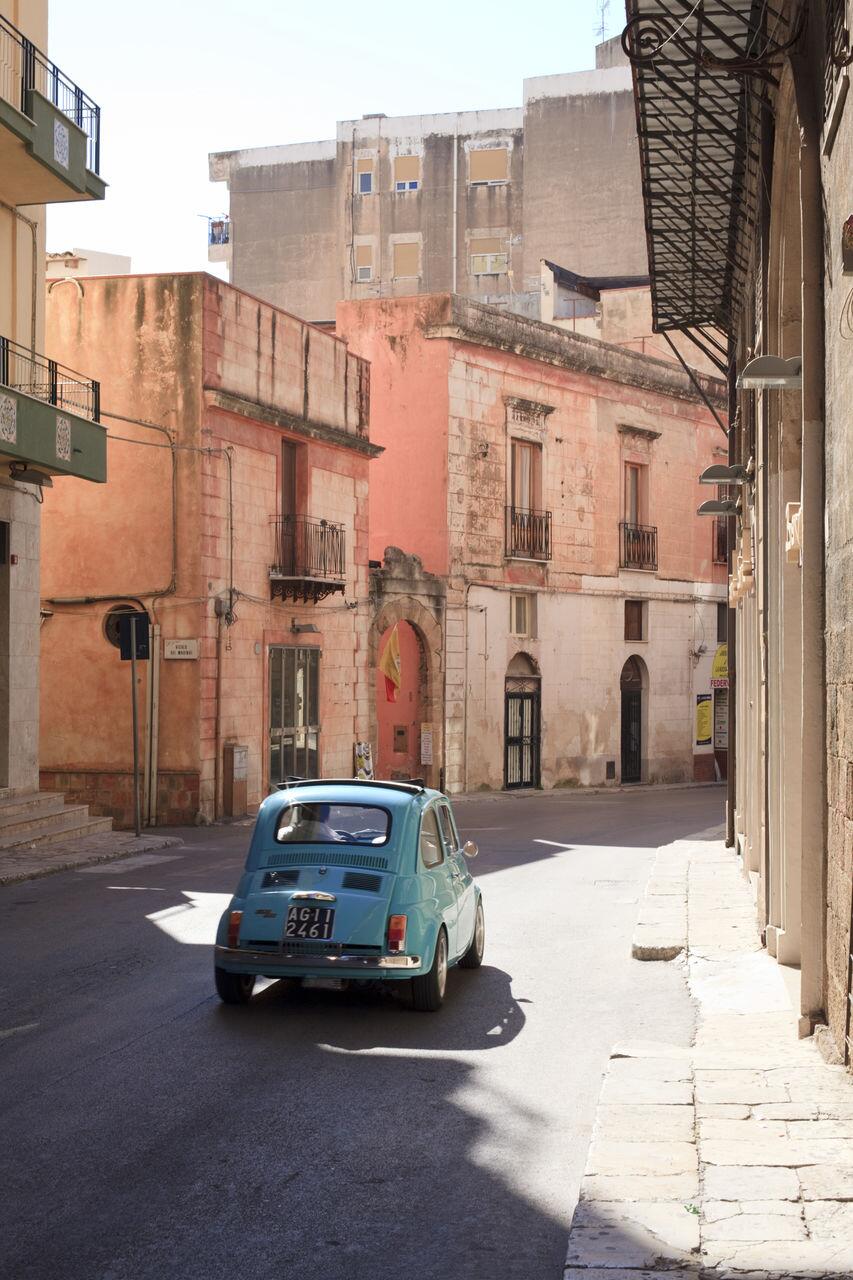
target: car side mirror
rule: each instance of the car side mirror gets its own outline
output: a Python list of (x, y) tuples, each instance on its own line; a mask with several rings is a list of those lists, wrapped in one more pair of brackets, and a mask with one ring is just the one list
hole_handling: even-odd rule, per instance
[(473, 858), (477, 856), (479, 851), (476, 843), (469, 839), (465, 841), (462, 847), (462, 853), (468, 858)]

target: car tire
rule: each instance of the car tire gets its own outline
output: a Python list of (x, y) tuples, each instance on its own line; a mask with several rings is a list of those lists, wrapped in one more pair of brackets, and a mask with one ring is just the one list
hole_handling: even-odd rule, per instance
[(217, 994), (223, 1003), (233, 1005), (244, 1005), (249, 1003), (255, 983), (255, 974), (237, 974), (226, 971), (215, 965), (215, 982)]
[(441, 1008), (445, 993), (448, 963), (447, 935), (442, 927), (438, 934), (432, 964), (428, 973), (412, 978), (412, 994), (413, 1006), (418, 1012), (434, 1012)]
[(475, 969), (481, 966), (484, 954), (485, 936), (485, 928), (482, 901), (480, 900), (477, 905), (475, 920), (474, 934), (469, 948), (459, 961), (459, 967), (467, 969)]

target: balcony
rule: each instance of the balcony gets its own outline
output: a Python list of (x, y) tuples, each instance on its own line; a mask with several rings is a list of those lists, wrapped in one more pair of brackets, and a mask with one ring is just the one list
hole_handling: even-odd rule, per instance
[(269, 570), (271, 598), (315, 603), (337, 592), (343, 593), (346, 579), (346, 546), (344, 525), (305, 516), (272, 516), (275, 543), (274, 561)]
[(0, 336), (0, 466), (8, 464), (10, 475), (31, 466), (48, 475), (72, 475), (98, 482), (106, 481), (106, 433), (99, 423), (100, 406), (99, 384)]
[(657, 559), (657, 527), (624, 522), (620, 522), (620, 567), (633, 570), (656, 571), (658, 566)]
[(552, 558), (551, 527), (551, 512), (510, 507), (506, 507), (506, 556), (541, 561), (548, 561)]
[(100, 108), (7, 19), (0, 14), (0, 199), (14, 205), (103, 199), (106, 186), (98, 175), (100, 162)]
[(713, 521), (713, 551), (712, 558), (714, 564), (726, 565), (728, 561), (728, 549), (727, 520), (715, 517)]

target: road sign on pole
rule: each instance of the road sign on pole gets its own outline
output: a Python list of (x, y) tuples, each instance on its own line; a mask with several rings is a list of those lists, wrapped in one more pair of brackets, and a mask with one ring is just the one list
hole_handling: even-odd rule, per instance
[(136, 664), (138, 660), (148, 660), (150, 656), (149, 641), (149, 619), (147, 613), (135, 611), (120, 615), (119, 622), (120, 651), (122, 660), (129, 660), (131, 664), (133, 756), (133, 778), (135, 833), (138, 838), (141, 834), (141, 805), (139, 765), (138, 721)]

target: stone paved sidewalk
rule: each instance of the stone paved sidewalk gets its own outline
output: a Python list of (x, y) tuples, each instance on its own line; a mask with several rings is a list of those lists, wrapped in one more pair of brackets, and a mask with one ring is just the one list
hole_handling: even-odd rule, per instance
[[(780, 968), (760, 947), (750, 892), (735, 855), (719, 841), (681, 841), (660, 852), (640, 917), (633, 953), (676, 946), (680, 929), (685, 932), (681, 965), (697, 1005), (698, 1027), (692, 1050), (657, 1042), (615, 1045), (603, 1086), (580, 1201), (571, 1228), (565, 1280), (789, 1280), (802, 1277), (850, 1280), (853, 1275), (853, 1076), (823, 1060), (812, 1041), (797, 1039), (797, 1018)], [(670, 904), (651, 903), (648, 898), (672, 897)]]
[(0, 886), (80, 867), (181, 845), (182, 841), (177, 837), (144, 833), (138, 838), (127, 832), (102, 832), (79, 839), (0, 851)]

